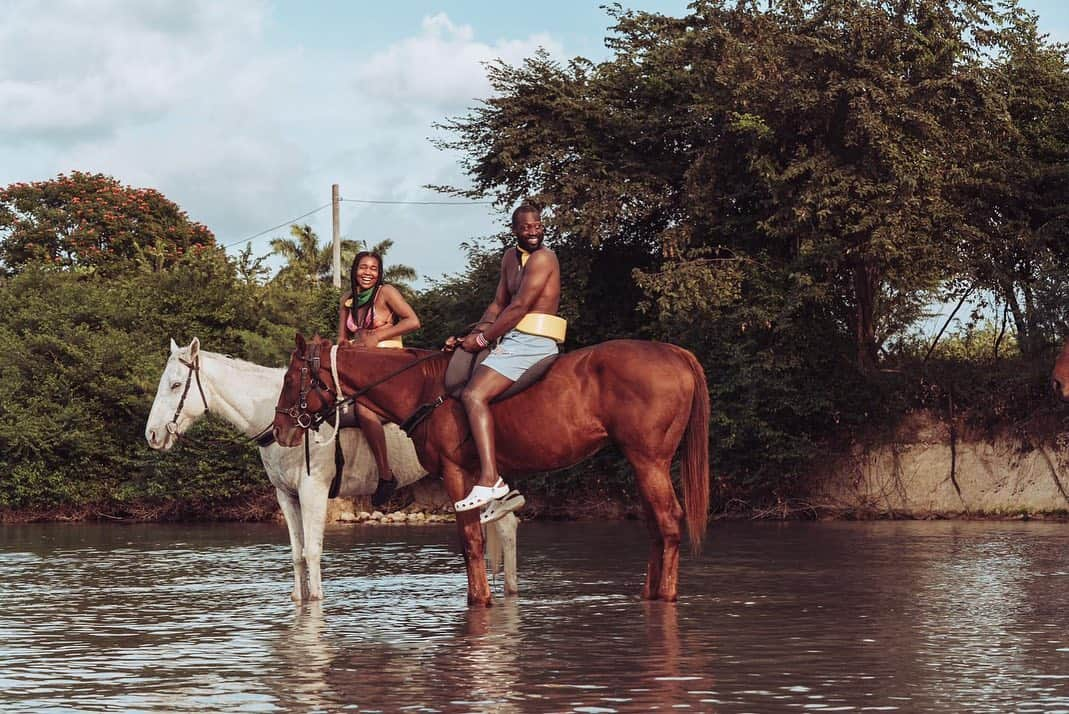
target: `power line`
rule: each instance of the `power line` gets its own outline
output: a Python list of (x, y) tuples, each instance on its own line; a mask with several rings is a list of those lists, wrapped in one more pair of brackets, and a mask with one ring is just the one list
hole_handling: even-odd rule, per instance
[(453, 206), (494, 205), (494, 201), (467, 201), (463, 202), (457, 201), (401, 201), (379, 200), (355, 199), (341, 198), (339, 201), (365, 204), (386, 205), (430, 205)]
[[(419, 205), (452, 206), (493, 205), (494, 201), (400, 201), (339, 198), (341, 202), (376, 205)], [(293, 224), (298, 221), (333, 205), (328, 202), (306, 213), (242, 239), (222, 245), (223, 249), (247, 242), (273, 231)]]
[(306, 213), (284, 222), (261, 231), (246, 238), (223, 245), (222, 249), (252, 240), (272, 231), (288, 226), (301, 219), (312, 215), (332, 205), (330, 202), (321, 206)]

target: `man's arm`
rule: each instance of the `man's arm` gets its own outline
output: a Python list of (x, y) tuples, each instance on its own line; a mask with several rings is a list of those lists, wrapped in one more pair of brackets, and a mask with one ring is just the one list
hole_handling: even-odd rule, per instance
[(503, 255), (499, 272), (499, 281), (495, 292), (495, 296), (491, 304), (487, 307), (476, 326), (471, 332), (478, 331), (479, 326), (490, 325), (495, 321), (500, 313), (509, 303), (510, 298), (506, 278), (506, 259)]
[(509, 298), (506, 276), (506, 259), (503, 255), (499, 272), (499, 281), (495, 292), (495, 296), (491, 304), (487, 307), (479, 321), (469, 331), (466, 335), (459, 337), (449, 336), (443, 349), (450, 351), (459, 346), (469, 352), (478, 351), (479, 347), (475, 342), (474, 337), (483, 328), (493, 323), (500, 312), (508, 304)]

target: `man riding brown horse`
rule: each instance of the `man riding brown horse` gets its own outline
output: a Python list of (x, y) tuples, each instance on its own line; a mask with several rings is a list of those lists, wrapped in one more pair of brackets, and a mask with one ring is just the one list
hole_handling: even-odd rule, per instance
[(512, 214), (511, 229), (518, 245), (507, 250), (501, 260), (499, 280), (494, 299), (471, 332), (460, 341), (449, 338), (447, 349), (459, 346), (466, 351), (476, 353), (492, 345), (494, 349), (476, 369), (461, 395), (480, 462), (480, 473), (476, 484), (465, 498), (455, 503), (455, 511), (460, 512), (481, 508), (507, 495), (510, 490), (497, 472), (493, 417), (489, 405), (492, 400), (503, 393), (531, 367), (546, 357), (557, 353), (557, 339), (563, 340), (562, 332), (550, 335), (545, 327), (548, 318), (556, 316), (560, 298), (560, 268), (555, 254), (543, 245), (544, 231), (539, 208), (525, 203)]
[[(342, 393), (390, 421), (405, 424), (424, 469), (440, 475), (455, 506), (467, 573), (469, 605), (492, 603), (484, 563), (484, 543), (478, 508), (485, 506), (484, 517), (508, 491), (498, 472), (512, 475), (553, 471), (567, 468), (612, 443), (631, 464), (651, 539), (642, 597), (670, 601), (677, 599), (679, 548), (684, 520), (693, 551), (698, 551), (704, 538), (709, 509), (709, 397), (704, 370), (693, 354), (675, 345), (637, 340), (615, 340), (557, 355), (556, 342), (564, 340), (563, 320), (556, 316), (560, 291), (559, 265), (553, 253), (542, 246), (543, 229), (537, 207), (521, 206), (511, 217), (517, 246), (504, 253), (496, 297), (470, 335), (446, 344), (472, 352), (497, 344), (457, 400), (450, 399), (449, 354), (417, 350), (335, 349), (328, 340), (298, 336), (276, 408), (274, 432), (279, 444), (295, 447), (337, 404)], [(555, 360), (540, 381), (513, 395), (504, 392), (530, 368), (545, 361), (547, 355)], [(682, 506), (674, 490), (670, 467), (678, 449)], [(516, 387), (532, 377), (528, 372)]]

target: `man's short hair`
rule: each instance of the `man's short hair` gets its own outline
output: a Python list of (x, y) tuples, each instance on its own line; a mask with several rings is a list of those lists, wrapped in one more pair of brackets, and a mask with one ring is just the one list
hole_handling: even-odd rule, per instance
[(524, 202), (513, 211), (511, 221), (512, 225), (515, 226), (519, 215), (525, 213), (533, 213), (541, 216), (541, 208), (532, 202)]

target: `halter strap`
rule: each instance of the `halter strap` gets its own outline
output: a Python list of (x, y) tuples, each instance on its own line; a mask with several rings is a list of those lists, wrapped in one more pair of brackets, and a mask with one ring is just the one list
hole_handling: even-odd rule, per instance
[(178, 420), (189, 392), (191, 384), (196, 375), (196, 382), (206, 413), (210, 412), (206, 399), (199, 375), (199, 355), (188, 361), (178, 357), (179, 362), (189, 368), (189, 373), (186, 380), (183, 391), (174, 415), (171, 421), (166, 426), (168, 432), (177, 435), (178, 433), (177, 426)]

